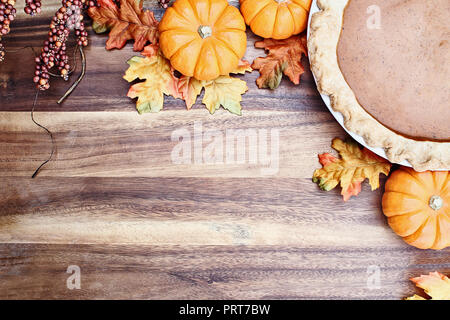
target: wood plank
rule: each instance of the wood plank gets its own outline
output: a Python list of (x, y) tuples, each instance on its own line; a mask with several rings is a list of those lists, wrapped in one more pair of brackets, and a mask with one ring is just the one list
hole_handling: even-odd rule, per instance
[(308, 247), (325, 246), (387, 248), (403, 248), (407, 246), (387, 228), (385, 219), (380, 212), (373, 209), (378, 206), (380, 193), (371, 194), (367, 186), (357, 201), (343, 202), (337, 192), (321, 193), (309, 179), (298, 179), (192, 178), (59, 178), (47, 177), (34, 180), (27, 178), (2, 178), (4, 192), (0, 199), (0, 242), (77, 243), (117, 244), (124, 243), (170, 245), (297, 245)]
[[(206, 110), (178, 110), (140, 116), (135, 112), (40, 112), (35, 114), (36, 120), (45, 125), (54, 133), (57, 151), (53, 161), (49, 163), (41, 173), (41, 176), (128, 176), (153, 176), (254, 177), (266, 176), (311, 178), (314, 170), (319, 167), (317, 156), (319, 152), (331, 151), (330, 142), (334, 136), (347, 136), (329, 113), (318, 113), (270, 111), (247, 111), (242, 118), (221, 110), (212, 118)], [(39, 164), (48, 157), (51, 150), (51, 142), (46, 132), (32, 123), (28, 112), (0, 112), (0, 149), (5, 150), (0, 155), (0, 176), (30, 176)], [(197, 162), (194, 155), (207, 153), (207, 146), (212, 143), (195, 136), (195, 132), (200, 132), (200, 125), (204, 134), (209, 130), (216, 130), (223, 136), (217, 140), (222, 142), (222, 157), (217, 150), (218, 158), (223, 159), (223, 163)], [(173, 150), (180, 143), (178, 139), (172, 140), (172, 136), (177, 137), (180, 130), (184, 130), (190, 138), (190, 160), (187, 164), (179, 163), (178, 149)], [(247, 139), (245, 148), (241, 148), (228, 130), (239, 130), (248, 130), (259, 135), (256, 144)], [(235, 152), (235, 163), (227, 161), (226, 152), (233, 148), (227, 147), (227, 135), (232, 139)], [(260, 141), (267, 149), (267, 157), (257, 156), (258, 150), (265, 150), (259, 145)], [(237, 162), (237, 152), (244, 154), (246, 158), (242, 164)], [(250, 163), (250, 152), (258, 157), (256, 163)], [(195, 151), (194, 147), (197, 143), (202, 145), (200, 153)], [(276, 147), (272, 153), (272, 141)], [(266, 172), (272, 166), (274, 170)]]
[[(450, 272), (448, 261), (439, 252), (425, 251), (418, 252), (410, 247), (402, 249), (365, 248), (360, 250), (340, 248), (314, 248), (275, 246), (185, 246), (181, 247), (121, 245), (50, 245), (4, 244), (0, 246), (0, 270), (2, 274), (0, 284), (0, 299), (11, 299), (25, 297), (36, 299), (85, 299), (106, 298), (115, 299), (127, 297), (133, 299), (314, 299), (396, 299), (419, 293), (407, 279), (430, 270), (440, 261), (443, 272)], [(81, 290), (68, 290), (66, 286), (68, 265), (78, 265), (81, 270)], [(368, 286), (368, 266), (379, 266), (381, 279), (379, 288)]]

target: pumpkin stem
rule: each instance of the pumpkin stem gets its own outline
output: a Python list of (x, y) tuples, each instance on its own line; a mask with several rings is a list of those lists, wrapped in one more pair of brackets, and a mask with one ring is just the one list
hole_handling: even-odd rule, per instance
[(442, 208), (444, 203), (442, 198), (439, 196), (435, 195), (431, 197), (430, 196), (429, 205), (432, 209), (437, 211), (438, 210)]
[(201, 25), (198, 29), (198, 32), (202, 39), (204, 39), (208, 37), (212, 36), (212, 31), (211, 27), (206, 25), (206, 26)]

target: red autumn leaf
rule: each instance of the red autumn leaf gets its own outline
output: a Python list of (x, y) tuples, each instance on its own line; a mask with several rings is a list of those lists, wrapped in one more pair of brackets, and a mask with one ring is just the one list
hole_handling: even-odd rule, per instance
[(134, 40), (134, 51), (142, 51), (147, 43), (158, 43), (158, 21), (156, 20), (152, 11), (143, 9), (143, 0), (121, 0), (119, 9), (112, 0), (98, 0), (99, 7), (92, 7), (87, 11), (94, 22), (93, 27), (94, 31), (98, 33), (102, 33), (109, 30), (109, 38), (106, 43), (106, 49), (110, 50), (115, 48), (119, 49), (123, 48), (128, 40)]
[(305, 70), (301, 63), (302, 54), (303, 55), (307, 56), (307, 45), (306, 34), (296, 35), (284, 40), (266, 39), (255, 43), (255, 48), (262, 48), (268, 51), (267, 57), (262, 57), (256, 58), (251, 67), (260, 71), (260, 76), (257, 80), (257, 84), (259, 88), (266, 88), (275, 89), (280, 85), (283, 72), (295, 84), (300, 84), (300, 77), (305, 71)]

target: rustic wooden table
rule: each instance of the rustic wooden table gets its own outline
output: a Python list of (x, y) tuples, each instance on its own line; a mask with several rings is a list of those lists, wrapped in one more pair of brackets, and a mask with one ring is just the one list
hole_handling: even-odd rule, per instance
[[(187, 112), (182, 101), (167, 98), (164, 111), (157, 114), (138, 115), (133, 101), (125, 96), (130, 85), (122, 77), (127, 67), (126, 60), (134, 55), (130, 45), (119, 51), (105, 52), (106, 37), (91, 34), (87, 54), (87, 74), (82, 83), (62, 106), (55, 103), (70, 84), (60, 80), (52, 80), (52, 89), (39, 96), (34, 118), (54, 132), (57, 153), (36, 179), (31, 179), (31, 175), (38, 165), (48, 157), (51, 147), (48, 135), (32, 123), (30, 116), (35, 90), (32, 80), (34, 68), (34, 56), (30, 48), (12, 52), (30, 44), (37, 53), (46, 37), (49, 21), (59, 1), (51, 0), (44, 4), (49, 10), (36, 18), (19, 16), (4, 41), (9, 52), (0, 70), (0, 298), (133, 298), (156, 299), (300, 299), (311, 298), (400, 299), (416, 292), (408, 278), (436, 270), (450, 274), (450, 250), (424, 251), (408, 246), (390, 230), (380, 209), (381, 189), (372, 193), (366, 184), (360, 196), (344, 204), (338, 191), (321, 192), (311, 180), (314, 169), (319, 167), (316, 154), (329, 151), (332, 137), (347, 137), (320, 99), (309, 70), (298, 87), (285, 80), (277, 91), (259, 90), (254, 84), (259, 72), (245, 75), (249, 90), (243, 100), (243, 115), (239, 117), (220, 109), (213, 117), (199, 104)], [(279, 168), (268, 174), (263, 169), (269, 166), (258, 158), (257, 163), (205, 164), (194, 156), (207, 148), (194, 133), (195, 124), (204, 130), (215, 129), (225, 137), (228, 129), (266, 129), (269, 142), (271, 132), (279, 133)], [(171, 138), (181, 132), (191, 136), (192, 155), (187, 163), (177, 164), (172, 153), (178, 143)], [(66, 285), (69, 265), (79, 266), (81, 271), (81, 290), (69, 290)], [(247, 60), (263, 55), (263, 51), (254, 49), (253, 44), (256, 38), (249, 33)], [(148, 3), (158, 18), (163, 14), (154, 0)], [(380, 282), (375, 281), (379, 270)]]

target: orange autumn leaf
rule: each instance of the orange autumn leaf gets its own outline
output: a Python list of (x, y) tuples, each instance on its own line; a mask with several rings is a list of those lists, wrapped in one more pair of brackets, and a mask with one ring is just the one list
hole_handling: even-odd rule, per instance
[(159, 50), (159, 45), (157, 44), (152, 44), (144, 47), (144, 48), (141, 52), (142, 55), (150, 58), (151, 57), (157, 54)]
[[(427, 275), (423, 275), (419, 277), (413, 278), (410, 280), (418, 287), (424, 290), (427, 295), (431, 297), (432, 300), (450, 300), (450, 279), (446, 276), (438, 272), (432, 272)], [(428, 300), (418, 295), (413, 295), (405, 300)]]
[(128, 40), (134, 40), (134, 51), (142, 51), (147, 43), (157, 43), (158, 39), (158, 21), (156, 20), (152, 11), (143, 9), (143, 0), (121, 0), (119, 9), (112, 0), (98, 0), (98, 7), (91, 7), (88, 12), (93, 21), (93, 28), (96, 33), (103, 33), (109, 30), (109, 37), (106, 43), (106, 49), (110, 50), (115, 48), (119, 49), (123, 48)]
[(247, 72), (252, 72), (253, 70), (249, 62), (245, 60), (241, 59), (239, 61), (237, 69), (233, 72), (231, 73), (240, 74), (244, 74)]
[(361, 149), (356, 142), (345, 142), (337, 138), (332, 141), (332, 146), (338, 153), (342, 157), (338, 158), (328, 153), (319, 155), (319, 161), (323, 167), (315, 171), (313, 175), (313, 182), (317, 183), (322, 190), (328, 191), (333, 189), (340, 184), (342, 188), (342, 194), (345, 201), (349, 200), (351, 196), (355, 196), (359, 194), (361, 190), (361, 184), (367, 177), (373, 191), (379, 187), (379, 177), (380, 173), (388, 175), (390, 171), (391, 165), (388, 161), (376, 155), (367, 149)]
[(256, 81), (259, 88), (267, 88), (274, 89), (278, 87), (284, 73), (295, 84), (300, 84), (300, 77), (305, 71), (305, 70), (301, 63), (302, 54), (303, 55), (307, 56), (307, 45), (306, 34), (296, 35), (284, 40), (265, 39), (255, 43), (255, 48), (262, 48), (268, 51), (268, 55), (265, 57), (260, 57), (256, 58), (252, 65), (253, 69), (259, 70), (260, 76)]
[(196, 80), (195, 78), (184, 76), (183, 76), (179, 79), (178, 86), (178, 91), (180, 94), (182, 99), (185, 100), (186, 106), (189, 111), (195, 103), (199, 94), (200, 94), (203, 88), (201, 81)]

